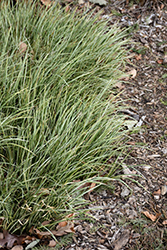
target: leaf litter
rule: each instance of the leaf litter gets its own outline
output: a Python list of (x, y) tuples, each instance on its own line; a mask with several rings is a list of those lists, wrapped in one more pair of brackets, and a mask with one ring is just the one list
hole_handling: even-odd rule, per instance
[(38, 244), (41, 240), (45, 239), (43, 238), (49, 239), (49, 244), (47, 240), (47, 245), (51, 247), (55, 246), (58, 243), (54, 240), (50, 239), (51, 237), (54, 236), (61, 236), (65, 235), (69, 233), (75, 233), (74, 225), (73, 221), (63, 221), (58, 224), (55, 230), (45, 231), (41, 231), (38, 229), (34, 227), (32, 227), (29, 231), (30, 235), (32, 235), (34, 236), (24, 235), (19, 236), (14, 234), (10, 234), (5, 230), (3, 230), (3, 233), (0, 233), (0, 248), (3, 248), (15, 250), (21, 250), (23, 249), (23, 245), (28, 245), (24, 248), (27, 250), (30, 249)]
[(0, 247), (2, 248), (7, 247), (7, 249), (8, 249), (12, 248), (15, 243), (19, 245), (22, 245), (25, 239), (25, 236), (19, 236), (11, 234), (10, 234), (5, 230), (4, 229), (2, 234), (1, 232)]

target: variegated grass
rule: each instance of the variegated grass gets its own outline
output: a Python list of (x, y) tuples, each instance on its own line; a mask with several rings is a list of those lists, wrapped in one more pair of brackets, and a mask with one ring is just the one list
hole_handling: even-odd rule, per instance
[[(125, 150), (127, 146), (124, 140), (127, 132), (123, 126), (125, 117), (116, 112), (121, 104), (116, 102), (116, 97), (111, 97), (113, 87), (123, 74), (120, 70), (126, 58), (126, 31), (119, 30), (116, 26), (108, 27), (106, 22), (98, 20), (98, 16), (92, 17), (77, 16), (77, 14), (67, 13), (57, 5), (49, 9), (41, 10), (39, 6), (23, 3), (18, 5), (13, 9), (2, 1), (0, 9), (0, 45), (1, 49), (0, 56), (0, 171), (0, 216), (5, 217), (3, 227), (13, 232), (20, 232), (28, 229), (32, 226), (40, 226), (43, 221), (52, 220), (49, 226), (53, 226), (67, 214), (80, 211), (85, 202), (83, 195), (87, 190), (78, 188), (87, 182), (95, 182), (99, 184), (117, 178), (116, 173), (119, 168), (119, 163), (111, 166), (107, 163), (108, 159)], [(27, 44), (27, 48), (24, 53), (19, 51), (20, 42)]]

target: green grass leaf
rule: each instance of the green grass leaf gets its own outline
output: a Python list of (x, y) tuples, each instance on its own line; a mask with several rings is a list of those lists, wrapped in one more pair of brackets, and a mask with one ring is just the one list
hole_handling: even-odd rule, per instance
[[(29, 229), (32, 225), (39, 227), (44, 220), (52, 220), (51, 227), (66, 215), (73, 212), (77, 214), (83, 211), (82, 206), (87, 203), (83, 198), (83, 194), (89, 190), (79, 189), (84, 183), (91, 182), (104, 183), (115, 178), (120, 179), (115, 175), (120, 172), (120, 164), (117, 159), (112, 167), (106, 162), (112, 157), (116, 157), (123, 154), (126, 149), (125, 138), (128, 131), (124, 129), (123, 125), (125, 117), (117, 113), (121, 103), (110, 97), (114, 85), (122, 75), (121, 68), (126, 59), (126, 31), (119, 30), (116, 26), (108, 27), (106, 22), (98, 21), (98, 16), (92, 17), (82, 17), (75, 14), (67, 13), (57, 5), (47, 10), (43, 10), (34, 4), (20, 3), (13, 9), (8, 6), (9, 2), (5, 5), (1, 1), (0, 12), (0, 87), (0, 182), (0, 215), (5, 216), (4, 228), (14, 232), (20, 232)], [(26, 43), (27, 47), (24, 53), (19, 51), (20, 42)]]

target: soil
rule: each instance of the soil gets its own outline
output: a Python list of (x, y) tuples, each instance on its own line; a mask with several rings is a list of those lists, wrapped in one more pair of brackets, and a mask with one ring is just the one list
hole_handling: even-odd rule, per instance
[[(102, 10), (101, 18), (107, 19), (110, 26), (116, 23), (122, 28), (127, 27), (132, 35), (129, 47), (129, 54), (131, 57), (126, 68), (126, 72), (131, 72), (131, 76), (122, 83), (117, 85), (119, 92), (124, 91), (120, 96), (127, 108), (124, 112), (128, 115), (136, 120), (136, 134), (132, 134), (128, 145), (133, 145), (133, 149), (131, 148), (123, 166), (127, 178), (123, 179), (125, 184), (118, 182), (113, 182), (116, 188), (113, 192), (111, 189), (102, 189), (90, 194), (89, 199), (93, 202), (89, 207), (91, 211), (86, 215), (84, 221), (76, 221), (75, 228), (76, 233), (73, 237), (73, 243), (61, 249), (75, 250), (92, 249), (102, 250), (105, 249), (123, 250), (128, 249), (158, 249), (163, 250), (167, 249), (167, 151), (167, 49), (167, 5), (166, 1), (146, 1), (143, 7), (133, 1), (117, 0), (110, 0), (106, 6), (92, 5), (89, 1), (80, 0), (78, 5), (80, 9), (86, 7), (97, 11)], [(134, 176), (134, 181), (130, 181), (131, 175), (139, 174), (143, 177)]]

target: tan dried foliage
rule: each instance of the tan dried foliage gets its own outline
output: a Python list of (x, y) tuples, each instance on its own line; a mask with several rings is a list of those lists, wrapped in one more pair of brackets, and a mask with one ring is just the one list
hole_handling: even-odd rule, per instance
[(150, 213), (147, 211), (143, 211), (142, 213), (148, 218), (154, 222), (155, 221), (161, 216), (161, 213), (156, 213), (156, 215), (154, 215)]
[(17, 245), (15, 246), (10, 250), (23, 250), (23, 246), (21, 245)]
[(21, 54), (25, 52), (26, 52), (27, 48), (27, 44), (23, 42), (20, 42), (19, 46), (19, 50)]
[(62, 226), (62, 224), (58, 225), (56, 228), (56, 230), (46, 231), (41, 231), (33, 227), (31, 228), (29, 232), (33, 234), (36, 234), (40, 240), (41, 239), (43, 238), (43, 237), (55, 235), (53, 236), (61, 236), (65, 235), (69, 233), (73, 233), (75, 232), (74, 227), (74, 223), (70, 221), (69, 221), (64, 224), (66, 226)]
[(57, 243), (55, 240), (50, 240), (48, 246), (51, 247), (55, 247)]
[(52, 0), (41, 0), (42, 4), (48, 7), (50, 7), (52, 2), (50, 1)]
[(5, 230), (3, 230), (3, 236), (1, 235), (0, 244), (1, 248), (6, 247), (9, 249), (10, 248), (12, 248), (15, 243), (19, 245), (23, 245), (22, 244), (25, 238), (25, 236), (19, 236), (10, 234)]

